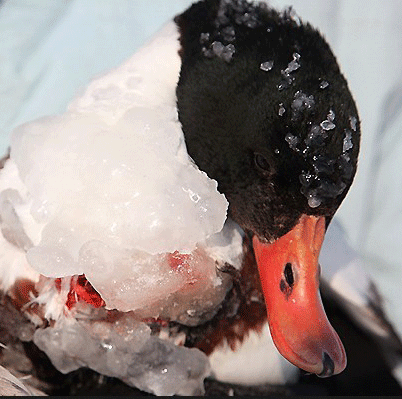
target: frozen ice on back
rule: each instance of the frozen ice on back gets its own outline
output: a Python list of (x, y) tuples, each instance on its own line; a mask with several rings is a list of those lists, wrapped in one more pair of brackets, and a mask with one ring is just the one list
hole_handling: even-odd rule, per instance
[(23, 223), (32, 245), (27, 252), (28, 263), (38, 272), (49, 277), (60, 277), (84, 273), (105, 300), (108, 307), (125, 311), (166, 296), (180, 288), (192, 274), (210, 275), (215, 266), (213, 261), (205, 262), (205, 266), (190, 263), (187, 273), (173, 273), (165, 254), (177, 251), (190, 254), (195, 250), (206, 249), (201, 256), (208, 256), (205, 240), (221, 231), (226, 219), (227, 201), (217, 190), (217, 183), (196, 167), (187, 154), (180, 124), (177, 119), (175, 89), (180, 67), (178, 35), (172, 21), (155, 38), (121, 66), (92, 81), (84, 92), (72, 102), (66, 113), (37, 120), (17, 128), (13, 134), (11, 144), (11, 157), (0, 176), (0, 190), (7, 193), (9, 178), (7, 173), (16, 169), (24, 189), (10, 196), (14, 212)]

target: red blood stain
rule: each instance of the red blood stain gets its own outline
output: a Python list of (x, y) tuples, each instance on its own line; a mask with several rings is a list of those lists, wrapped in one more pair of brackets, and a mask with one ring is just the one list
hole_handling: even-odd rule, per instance
[[(98, 293), (87, 280), (84, 274), (72, 277), (70, 284), (70, 289), (67, 295), (66, 305), (68, 309), (71, 309), (76, 302), (83, 301), (91, 305), (96, 308), (99, 308), (105, 306), (105, 302)], [(60, 291), (62, 278), (55, 278), (55, 284), (56, 288)]]

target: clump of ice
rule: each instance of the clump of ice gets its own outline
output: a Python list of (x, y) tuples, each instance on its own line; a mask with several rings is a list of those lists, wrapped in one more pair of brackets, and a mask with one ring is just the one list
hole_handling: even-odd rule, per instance
[(274, 62), (272, 61), (266, 61), (260, 64), (260, 69), (264, 71), (269, 71), (273, 68)]
[(299, 138), (291, 133), (287, 133), (286, 137), (285, 135), (285, 140), (289, 145), (290, 148), (294, 151), (298, 152), (299, 150), (299, 148), (297, 146), (300, 140)]
[[(216, 274), (215, 260), (207, 250), (206, 240), (215, 234), (219, 236), (226, 219), (227, 201), (217, 190), (217, 184), (195, 166), (187, 154), (183, 134), (177, 117), (175, 91), (180, 68), (178, 33), (175, 25), (171, 23), (152, 41), (120, 67), (91, 82), (85, 92), (74, 100), (66, 114), (48, 117), (23, 125), (14, 131), (11, 143), (11, 156), (0, 176), (0, 210), (4, 238), (26, 252), (27, 259), (34, 270), (48, 277), (59, 277), (84, 274), (106, 302), (106, 306), (124, 311), (143, 308), (165, 299), (182, 290), (190, 292), (196, 281), (201, 281), (206, 290), (222, 285), (222, 292), (227, 288)], [(171, 253), (182, 254), (172, 262)], [(241, 244), (237, 244), (236, 252), (241, 253)], [(221, 245), (226, 246), (224, 238)]]
[(210, 368), (207, 356), (196, 348), (191, 349), (177, 346), (170, 342), (161, 340), (151, 335), (151, 329), (145, 324), (135, 320), (127, 314), (114, 322), (67, 319), (61, 319), (52, 327), (36, 330), (34, 336), (34, 342), (41, 350), (45, 351), (57, 369), (63, 373), (67, 373), (84, 366), (88, 367), (104, 375), (119, 378), (128, 384), (156, 395), (200, 395), (204, 392), (203, 381), (210, 373)]
[(325, 81), (321, 81), (320, 84), (320, 88), (323, 89), (327, 88), (329, 85), (329, 83), (328, 82), (324, 80)]
[(235, 52), (235, 48), (233, 44), (224, 45), (220, 42), (219, 41), (215, 41), (212, 45), (212, 50), (214, 54), (228, 62), (232, 59), (233, 55)]
[[(129, 60), (118, 68), (91, 82), (85, 91), (71, 103), (66, 114), (41, 119), (17, 128), (12, 136), (10, 156), (0, 173), (0, 286), (5, 292), (20, 278), (27, 278), (36, 283), (39, 295), (32, 300), (44, 306), (44, 317), (54, 321), (51, 327), (34, 331), (33, 341), (45, 351), (57, 369), (64, 373), (86, 366), (104, 375), (120, 378), (128, 384), (158, 395), (198, 395), (203, 393), (203, 380), (211, 373), (207, 356), (199, 350), (186, 348), (175, 342), (153, 335), (147, 324), (137, 321), (157, 317), (191, 326), (198, 325), (214, 316), (232, 284), (232, 278), (218, 269), (226, 263), (241, 268), (243, 232), (235, 223), (226, 219), (227, 201), (217, 190), (217, 183), (196, 167), (187, 154), (183, 134), (177, 116), (175, 90), (180, 68), (178, 33), (172, 22)], [(86, 303), (77, 302), (69, 312), (65, 304), (72, 284), (78, 274), (84, 274), (106, 303), (106, 308), (122, 311), (118, 320), (106, 321), (106, 310), (102, 308), (94, 315), (81, 315), (80, 309), (92, 310)], [(230, 62), (235, 48), (226, 46), (220, 56)], [(54, 281), (43, 276), (62, 278), (60, 289), (56, 288)]]
[(278, 86), (278, 89), (281, 90), (288, 88), (294, 81), (296, 79), (290, 73), (294, 72), (300, 68), (300, 63), (299, 63), (301, 56), (297, 53), (293, 53), (293, 57), (292, 61), (290, 61), (287, 67), (283, 70), (281, 70), (281, 74), (282, 78), (281, 82)]
[(335, 128), (336, 126), (333, 122), (335, 118), (335, 112), (334, 114), (333, 110), (330, 110), (327, 116), (327, 119), (321, 122), (320, 125), (324, 130), (331, 130)]
[(346, 130), (345, 135), (343, 141), (343, 153), (345, 153), (350, 150), (353, 146), (352, 139), (352, 132), (348, 130)]
[(215, 56), (219, 57), (220, 58), (229, 63), (231, 60), (236, 50), (235, 46), (231, 43), (225, 45), (219, 41), (214, 41), (207, 50), (204, 46), (203, 50), (203, 54), (207, 57), (211, 58)]
[(143, 108), (132, 108), (115, 125), (107, 125), (95, 114), (77, 114), (69, 112), (60, 117), (46, 118), (24, 126), (16, 130), (13, 137), (11, 157), (16, 162), (21, 177), (33, 198), (31, 214), (38, 223), (45, 223), (40, 243), (28, 251), (28, 257), (33, 265), (43, 274), (55, 277), (63, 275), (84, 273), (83, 267), (78, 264), (79, 251), (86, 242), (96, 240), (112, 247), (133, 248), (153, 254), (178, 251), (191, 251), (198, 242), (221, 229), (225, 219), (226, 201), (216, 190), (216, 182), (209, 179), (186, 159), (184, 142), (178, 121), (166, 119), (160, 111)]
[(293, 53), (293, 58), (291, 62), (289, 63), (287, 67), (283, 72), (284, 75), (289, 75), (290, 73), (295, 71), (300, 68), (300, 64), (299, 62), (300, 58), (300, 54), (296, 53)]
[(291, 107), (293, 111), (293, 119), (295, 118), (301, 113), (305, 112), (309, 112), (314, 108), (315, 102), (313, 95), (307, 95), (303, 92), (300, 90), (295, 93), (294, 98), (292, 102)]
[(350, 125), (353, 131), (356, 131), (357, 125), (357, 118), (353, 116), (350, 116)]

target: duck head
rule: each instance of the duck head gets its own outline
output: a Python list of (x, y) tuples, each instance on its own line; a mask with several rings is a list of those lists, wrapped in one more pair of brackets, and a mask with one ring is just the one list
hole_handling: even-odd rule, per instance
[(319, 270), (318, 257), (328, 224), (347, 193), (355, 174), (359, 149), (360, 127), (356, 106), (331, 49), (318, 31), (296, 18), (290, 10), (280, 13), (261, 4), (238, 0), (207, 0), (196, 3), (176, 18), (180, 33), (182, 67), (177, 88), (177, 105), (188, 151), (198, 167), (218, 182), (218, 189), (225, 194), (229, 203), (229, 216), (253, 236), (253, 245), (265, 299), (271, 333), (276, 346), (283, 356), (303, 370), (322, 376), (340, 373), (346, 366), (346, 356), (342, 343), (326, 317), (319, 294)]

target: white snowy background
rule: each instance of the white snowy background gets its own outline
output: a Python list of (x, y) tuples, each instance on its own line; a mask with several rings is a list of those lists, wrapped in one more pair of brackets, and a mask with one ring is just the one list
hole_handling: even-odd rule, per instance
[[(353, 187), (337, 214), (337, 218), (346, 230), (350, 245), (362, 255), (366, 268), (379, 285), (385, 297), (385, 306), (402, 334), (402, 308), (399, 304), (402, 278), (402, 105), (402, 0), (389, 0), (382, 2), (375, 0), (322, 0), (313, 2), (309, 0), (271, 0), (270, 4), (280, 9), (292, 5), (302, 20), (309, 21), (321, 31), (332, 46), (357, 102), (362, 123), (362, 140), (359, 170)], [(190, 5), (192, 0), (4, 0), (0, 2), (0, 154), (6, 154), (12, 129), (20, 124), (42, 116), (64, 112), (67, 105), (93, 77), (117, 66), (125, 60), (167, 21)]]

